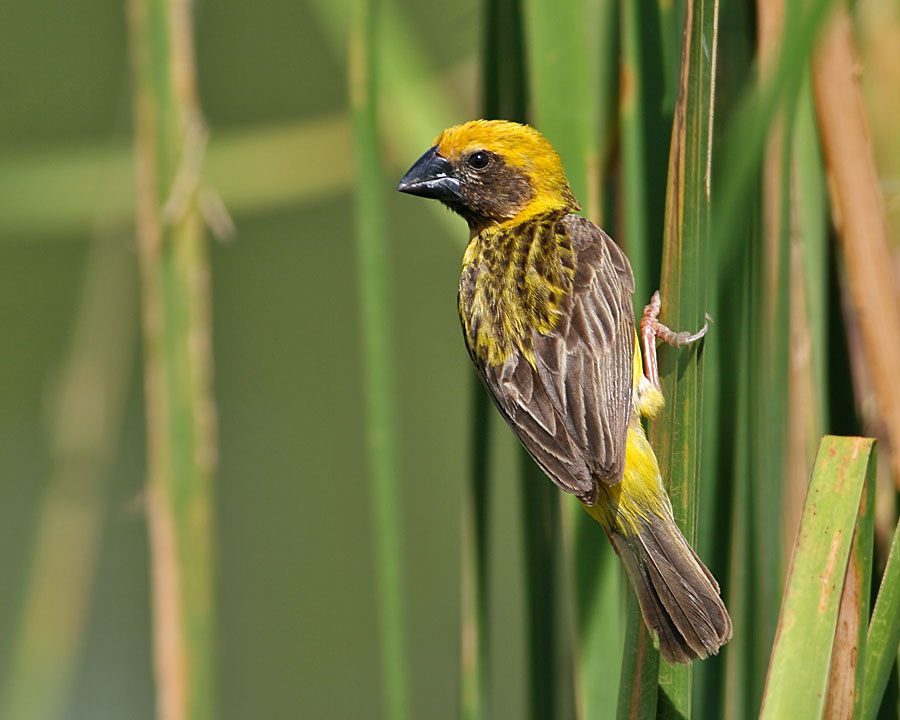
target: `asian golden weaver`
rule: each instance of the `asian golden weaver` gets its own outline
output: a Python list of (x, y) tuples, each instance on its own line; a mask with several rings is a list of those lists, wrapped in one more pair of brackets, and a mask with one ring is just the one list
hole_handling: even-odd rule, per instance
[(655, 456), (642, 427), (639, 416), (654, 417), (664, 404), (656, 368), (656, 338), (680, 345), (700, 339), (706, 328), (695, 334), (675, 333), (658, 322), (659, 296), (655, 294), (640, 324), (647, 368), (645, 372), (631, 304), (634, 282), (630, 263), (616, 244), (597, 226), (575, 213), (581, 208), (571, 192), (558, 154), (534, 128), (511, 122), (476, 120), (444, 131), (401, 180), (398, 191), (439, 200), (466, 219), (470, 230), (459, 288), (458, 303), (465, 341), (473, 362), (496, 406), (539, 466), (562, 489), (577, 496), (588, 512), (599, 521), (624, 563), (638, 597), (645, 623), (657, 635), (662, 656), (669, 662), (685, 663), (715, 653), (732, 635), (732, 626), (715, 580), (676, 526)]

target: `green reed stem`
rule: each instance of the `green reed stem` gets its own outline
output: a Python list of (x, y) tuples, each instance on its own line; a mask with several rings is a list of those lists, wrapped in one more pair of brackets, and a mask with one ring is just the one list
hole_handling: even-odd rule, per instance
[(158, 718), (204, 720), (216, 717), (214, 698), (213, 507), (213, 479), (216, 462), (215, 411), (212, 389), (211, 301), (208, 245), (201, 206), (201, 172), (207, 135), (197, 98), (191, 8), (188, 0), (131, 0), (128, 6), (135, 100), (137, 188), (137, 221), (143, 316), (148, 468), (147, 507), (150, 539), (157, 709)]
[(400, 720), (411, 717), (401, 533), (400, 489), (396, 447), (397, 439), (396, 389), (393, 368), (393, 339), (389, 288), (391, 272), (385, 228), (382, 171), (378, 139), (378, 70), (376, 64), (378, 36), (377, 5), (376, 0), (358, 0), (352, 6), (349, 42), (349, 58), (351, 121), (357, 163), (355, 209), (365, 402), (366, 435), (372, 507), (374, 519), (381, 668), (385, 717)]

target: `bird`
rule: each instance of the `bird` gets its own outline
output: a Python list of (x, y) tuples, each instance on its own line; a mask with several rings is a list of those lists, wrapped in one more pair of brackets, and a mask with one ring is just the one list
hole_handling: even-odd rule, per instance
[(632, 268), (622, 249), (598, 226), (579, 214), (580, 207), (570, 188), (560, 156), (536, 128), (505, 120), (475, 120), (444, 130), (402, 178), (397, 188), (400, 192), (438, 200), (466, 220), (469, 228), (457, 298), (464, 339), (472, 362), (497, 409), (547, 476), (565, 492), (575, 495), (606, 532), (633, 585), (646, 626), (653, 632), (661, 655), (668, 663), (687, 663), (716, 653), (732, 636), (732, 623), (721, 597), (720, 586), (677, 527), (655, 455), (642, 426), (641, 417), (655, 417), (664, 405), (656, 361), (656, 339), (678, 346), (698, 341), (707, 332), (707, 324), (696, 333), (674, 332), (659, 321), (660, 296), (655, 292), (636, 327), (632, 298), (635, 288)]

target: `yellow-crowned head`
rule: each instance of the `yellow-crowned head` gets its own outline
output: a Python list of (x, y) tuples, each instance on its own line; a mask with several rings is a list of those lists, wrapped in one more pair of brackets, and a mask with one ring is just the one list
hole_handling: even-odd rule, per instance
[(559, 156), (547, 140), (531, 126), (501, 120), (475, 120), (446, 130), (437, 137), (432, 147), (417, 161), (400, 182), (398, 191), (437, 199), (464, 217), (474, 231), (493, 224), (517, 223), (545, 213), (574, 211), (580, 209), (571, 191)]

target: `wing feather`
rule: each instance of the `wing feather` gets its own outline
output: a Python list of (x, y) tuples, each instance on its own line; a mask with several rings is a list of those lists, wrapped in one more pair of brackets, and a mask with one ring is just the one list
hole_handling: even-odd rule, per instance
[(534, 459), (559, 486), (591, 505), (597, 500), (597, 480), (609, 483), (620, 482), (624, 470), (626, 433), (631, 410), (633, 381), (634, 321), (631, 299), (635, 284), (627, 257), (601, 229), (580, 216), (568, 215), (556, 225), (555, 232), (565, 234), (572, 247), (576, 263), (572, 289), (564, 304), (564, 314), (549, 334), (533, 333), (534, 367), (517, 351), (499, 368), (480, 366), (482, 376), (497, 405)]

